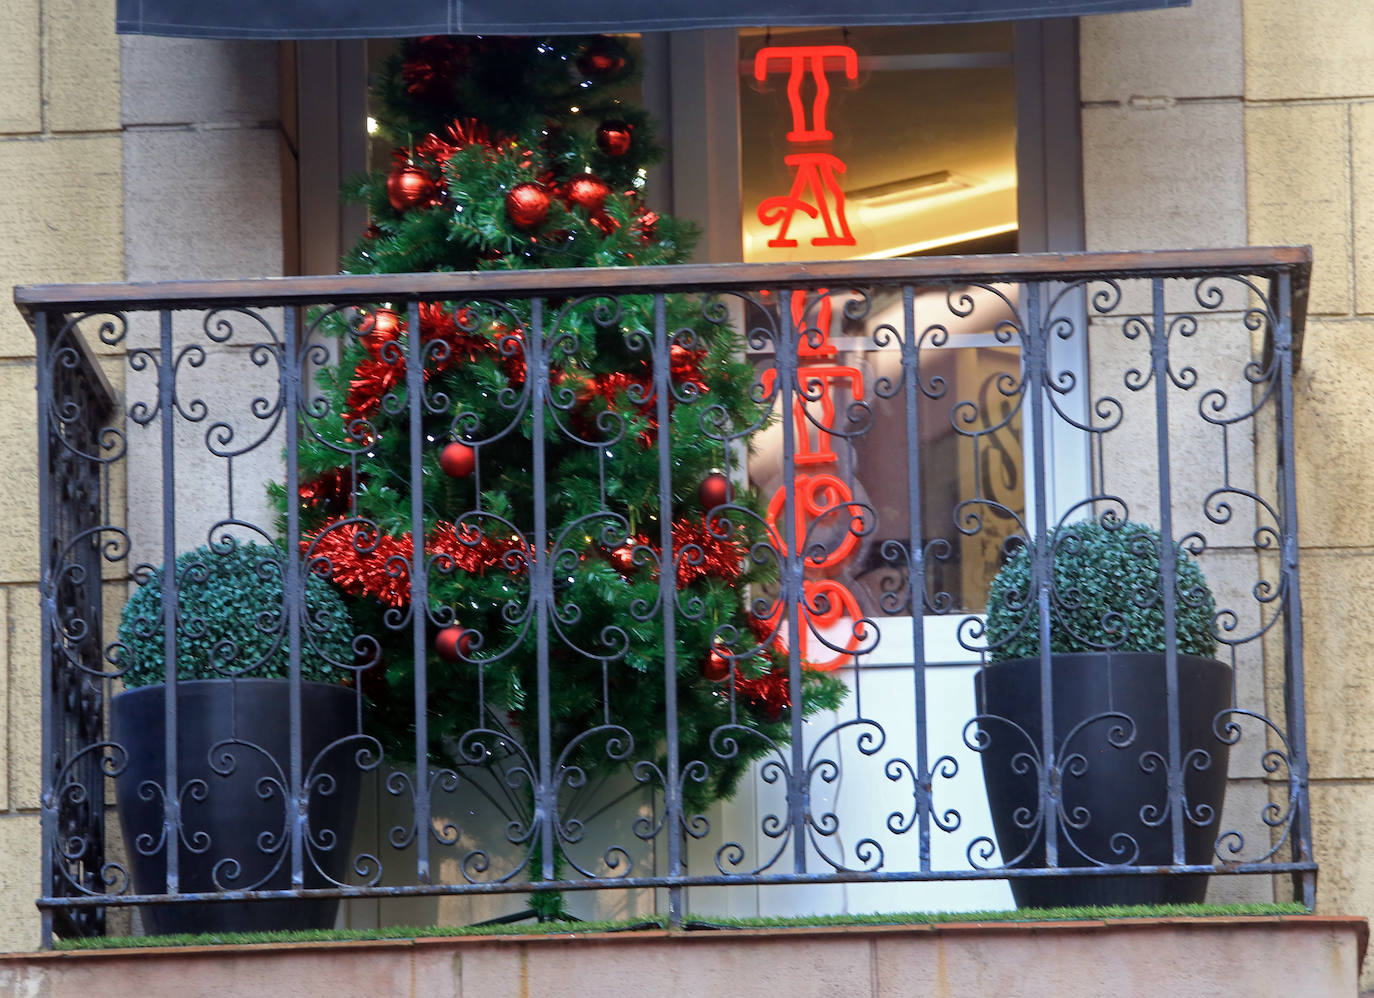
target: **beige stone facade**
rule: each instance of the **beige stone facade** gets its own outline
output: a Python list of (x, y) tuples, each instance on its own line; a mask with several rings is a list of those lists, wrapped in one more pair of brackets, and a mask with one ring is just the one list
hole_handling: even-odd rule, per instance
[(1295, 6), (1278, 0), (1195, 0), (1191, 9), (1085, 19), (1081, 38), (1086, 222), (1089, 250), (1219, 245), (1238, 240), (1253, 245), (1312, 244), (1315, 258), (1307, 334), (1295, 390), (1296, 440), (1314, 845), (1322, 870), (1318, 884), (1318, 911), (1374, 914), (1374, 885), (1364, 841), (1374, 815), (1374, 746), (1361, 719), (1374, 701), (1374, 667), (1360, 623), (1371, 592), (1374, 534), (1370, 497), (1374, 489), (1373, 432), (1363, 397), (1374, 371), (1374, 101), (1374, 7), (1327, 0)]
[[(19, 283), (118, 280), (125, 277), (119, 43), (111, 29), (114, 3), (62, 0), (14, 0), (0, 7), (0, 31), (9, 51), (0, 68), (0, 240), (0, 285), (6, 293)], [(1, 434), (13, 459), (0, 552), (0, 706), (4, 733), (0, 743), (0, 948), (32, 948), (40, 940), (31, 897), (38, 884), (38, 769), (39, 719), (37, 594), (38, 566), (33, 337), (18, 312), (0, 308), (0, 403), (11, 416)]]
[[(1374, 742), (1362, 714), (1374, 704), (1374, 660), (1359, 622), (1374, 596), (1374, 524), (1369, 498), (1374, 489), (1374, 428), (1364, 396), (1374, 378), (1374, 5), (1337, 0), (1195, 0), (1191, 8), (1083, 19), (1081, 37), (1083, 179), (1088, 250), (1312, 244), (1316, 261), (1296, 407), (1310, 749), (1321, 913), (1374, 915), (1374, 881), (1367, 856), (1374, 815)], [(0, 292), (16, 284), (276, 275), (282, 273), (287, 236), (282, 221), (293, 150), (282, 117), (276, 45), (116, 38), (112, 0), (8, 0), (0, 6), (0, 31), (10, 44), (0, 66)], [(13, 416), (3, 428), (9, 487), (0, 548), (0, 951), (37, 946), (38, 836), (38, 666), (36, 492), (32, 335), (16, 311), (0, 305), (0, 398)]]
[(866, 927), (670, 934), (659, 931), (609, 935), (400, 940), (347, 943), (0, 955), (0, 989), (9, 994), (78, 998), (97, 991), (108, 998), (139, 998), (151, 992), (183, 993), (191, 982), (214, 997), (283, 992), (301, 998), (372, 998), (383, 995), (451, 995), (455, 998), (497, 998), (573, 994), (590, 998), (615, 998), (628, 993), (707, 998), (787, 995), (791, 998), (868, 995), (884, 998), (1060, 998), (1067, 995), (1128, 995), (1132, 998), (1166, 998), (1219, 994), (1279, 994), (1318, 998), (1351, 998), (1365, 929), (1356, 919), (1216, 919)]

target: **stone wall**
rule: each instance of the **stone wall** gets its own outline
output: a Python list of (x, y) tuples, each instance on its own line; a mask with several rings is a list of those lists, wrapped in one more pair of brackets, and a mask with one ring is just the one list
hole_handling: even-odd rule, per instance
[(451, 995), (457, 998), (498, 998), (568, 994), (597, 998), (644, 994), (707, 998), (714, 996), (820, 998), (837, 995), (871, 995), (875, 998), (940, 998), (987, 995), (1002, 998), (1059, 998), (1066, 995), (1129, 995), (1133, 998), (1176, 998), (1206, 995), (1300, 995), (1304, 998), (1351, 998), (1368, 933), (1362, 920), (1295, 916), (1283, 918), (1230, 918), (864, 926), (672, 933), (656, 930), (606, 934), (409, 939), (0, 955), (0, 988), (6, 993), (61, 998), (84, 998), (95, 990), (107, 998), (140, 998), (151, 993), (186, 994), (189, 982), (205, 982), (203, 994), (288, 994), (302, 998), (372, 998), (379, 995)]
[(1363, 617), (1374, 596), (1374, 519), (1367, 514), (1374, 485), (1373, 436), (1365, 395), (1374, 379), (1374, 62), (1369, 56), (1374, 6), (1319, 0), (1297, 6), (1281, 0), (1195, 0), (1189, 9), (1083, 19), (1082, 68), (1086, 240), (1090, 250), (1237, 245), (1312, 244), (1315, 258), (1309, 316), (1295, 403), (1309, 752), (1316, 856), (1321, 865), (1317, 910), (1366, 915), (1374, 912), (1374, 885), (1363, 859), (1374, 846), (1374, 741), (1360, 719), (1374, 700), (1374, 667)]
[[(0, 73), (0, 291), (7, 302), (16, 284), (280, 275), (283, 261), (283, 159), (291, 154), (282, 137), (278, 96), (278, 47), (267, 43), (209, 43), (115, 36), (113, 0), (8, 0), (0, 6), (0, 33), (8, 42)], [(16, 309), (0, 305), (0, 402), (12, 416), (0, 433), (8, 459), (7, 516), (0, 531), (0, 789), (0, 951), (32, 949), (39, 941), (39, 921), (32, 902), (39, 889), (39, 663), (37, 487), (33, 336)], [(105, 372), (117, 394), (125, 389), (122, 348), (102, 348)]]
[(114, 0), (8, 0), (0, 6), (0, 35), (7, 43), (0, 69), (0, 293), (7, 302), (0, 307), (0, 405), (9, 416), (0, 428), (0, 445), (7, 456), (6, 516), (0, 527), (0, 781), (0, 950), (33, 948), (39, 942), (38, 920), (32, 903), (39, 886), (39, 692), (38, 555), (34, 345), (30, 330), (8, 301), (14, 284), (118, 280), (124, 278), (119, 44), (113, 32)]

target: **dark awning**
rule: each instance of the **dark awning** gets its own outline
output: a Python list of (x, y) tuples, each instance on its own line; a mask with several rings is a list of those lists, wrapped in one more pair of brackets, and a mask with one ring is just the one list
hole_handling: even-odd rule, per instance
[(1191, 0), (383, 0), (117, 0), (117, 30), (122, 33), (214, 38), (288, 39), (413, 36), (435, 34), (562, 34), (762, 26), (910, 24), (1057, 17), (1188, 5)]

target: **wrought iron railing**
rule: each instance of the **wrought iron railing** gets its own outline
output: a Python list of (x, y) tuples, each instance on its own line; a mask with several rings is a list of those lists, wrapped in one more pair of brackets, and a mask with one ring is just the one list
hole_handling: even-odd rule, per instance
[[(719, 904), (708, 887), (827, 885), (849, 909), (988, 904), (985, 888), (1043, 903), (1033, 885), (1085, 884), (1110, 899), (1226, 888), (1219, 874), (1281, 874), (1314, 903), (1304, 730), (1292, 409), (1310, 257), (1305, 249), (1260, 249), (585, 271), (531, 271), (22, 288), (15, 295), (38, 340), (43, 642), (43, 914), (48, 935), (100, 930), (77, 915), (130, 904), (146, 912), (269, 911), (324, 898), (582, 896), (592, 888), (638, 891), (640, 911), (661, 891), (672, 919)], [(246, 555), (237, 594), (270, 593), (247, 608), (214, 590), (218, 570)], [(220, 707), (191, 698), (192, 656), (230, 692)], [(210, 808), (246, 786), (237, 841)], [(124, 850), (105, 847), (106, 798), (117, 798)], [(122, 709), (116, 693), (138, 684), (157, 693)], [(254, 700), (254, 681), (275, 673), (283, 685)], [(1103, 799), (1088, 796), (1104, 773), (1115, 788)], [(362, 821), (344, 806), (363, 784)], [(943, 880), (965, 895), (920, 893)], [(611, 375), (586, 358), (620, 356)], [(745, 366), (720, 361), (727, 339)], [(102, 385), (97, 351), (119, 390)], [(317, 731), (331, 709), (343, 727)]]

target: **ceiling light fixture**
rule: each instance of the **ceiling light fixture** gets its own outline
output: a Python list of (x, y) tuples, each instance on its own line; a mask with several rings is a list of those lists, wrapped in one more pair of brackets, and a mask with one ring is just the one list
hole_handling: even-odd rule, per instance
[(856, 189), (846, 192), (846, 199), (852, 203), (881, 204), (895, 201), (932, 197), (977, 186), (980, 181), (946, 170), (941, 170)]

